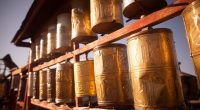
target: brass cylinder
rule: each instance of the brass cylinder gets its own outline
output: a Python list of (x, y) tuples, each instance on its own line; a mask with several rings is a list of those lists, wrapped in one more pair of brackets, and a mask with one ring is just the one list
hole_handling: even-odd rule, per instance
[(134, 89), (133, 88), (134, 104), (135, 110), (147, 110), (145, 109), (152, 110), (185, 110), (178, 107), (184, 107), (182, 90), (180, 85), (180, 81), (178, 75), (176, 55), (173, 42), (172, 34), (171, 30), (164, 28), (158, 29), (153, 29), (140, 32), (136, 34), (132, 35), (128, 38), (128, 55), (132, 82)]
[(56, 67), (56, 97), (55, 102), (59, 104), (61, 104), (65, 103), (70, 104), (74, 102), (74, 90), (73, 77), (74, 79), (73, 74), (73, 65), (70, 63), (65, 63), (61, 64), (57, 64)]
[(48, 27), (47, 40), (47, 54), (49, 54), (53, 52), (56, 48), (56, 24), (52, 24)]
[(24, 93), (25, 95), (26, 83), (27, 80), (25, 76), (21, 75), (20, 80), (19, 89), (17, 99), (19, 101), (23, 101), (24, 99), (24, 95), (25, 97)]
[(12, 77), (11, 86), (11, 90), (18, 91), (19, 84), (20, 82), (20, 75), (13, 75)]
[(45, 70), (40, 70), (39, 73), (39, 99), (42, 100), (46, 100), (47, 98), (47, 71)]
[(57, 52), (61, 53), (71, 50), (72, 46), (71, 37), (71, 14), (67, 13), (61, 13), (63, 14), (59, 14), (57, 17), (57, 25), (56, 40), (56, 49), (58, 49)]
[(35, 99), (39, 99), (39, 72), (33, 72), (33, 98)]
[(55, 76), (56, 72), (56, 69), (48, 69), (47, 72), (47, 102), (54, 102), (55, 100), (55, 78), (56, 74)]
[(200, 1), (197, 0), (195, 1), (188, 6), (187, 7), (183, 12), (182, 15), (185, 26), (186, 31), (187, 39), (189, 45), (191, 57), (192, 57), (196, 72), (198, 79), (199, 89), (200, 87), (200, 44), (199, 46), (200, 42), (200, 35), (199, 37), (200, 32), (200, 28), (199, 25), (200, 27), (199, 21), (200, 23)]
[(30, 72), (28, 74), (28, 91), (27, 96), (32, 97), (33, 95), (33, 74), (34, 73)]
[(46, 33), (42, 32), (44, 33), (41, 33), (40, 46), (39, 51), (40, 49), (39, 54), (39, 58), (45, 58), (47, 53), (47, 38)]
[(93, 41), (97, 39), (97, 36), (93, 33), (91, 29), (90, 14), (90, 4), (89, 0), (83, 1), (77, 0), (73, 0), (72, 10), (71, 14), (72, 12), (72, 18), (71, 16), (72, 24), (72, 40), (75, 42), (81, 43), (85, 44)]
[(123, 0), (123, 15), (128, 18), (133, 19), (139, 19), (142, 15), (146, 15), (153, 12), (158, 10), (166, 6), (167, 4), (168, 3), (164, 0)]
[(76, 97), (91, 96), (96, 96), (95, 80), (94, 77), (94, 64), (93, 60), (89, 60), (87, 61), (83, 61), (74, 63), (74, 75), (75, 89), (75, 93)]
[(91, 20), (92, 31), (96, 33), (103, 34), (110, 33), (123, 27), (123, 23), (122, 10), (121, 11), (122, 5), (122, 1), (120, 0), (90, 0)]
[(39, 60), (40, 56), (40, 39), (38, 37), (35, 41), (35, 61)]
[(95, 81), (97, 94), (98, 104), (99, 106), (112, 107), (120, 107), (125, 106), (132, 105), (132, 90), (129, 72), (128, 68), (128, 64), (126, 46), (122, 44), (111, 44), (109, 45), (101, 46), (94, 49), (94, 63), (95, 77)]

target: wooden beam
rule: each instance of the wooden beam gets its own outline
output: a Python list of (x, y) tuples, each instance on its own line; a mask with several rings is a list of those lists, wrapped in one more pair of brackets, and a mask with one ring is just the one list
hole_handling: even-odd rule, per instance
[(174, 4), (167, 6), (167, 7), (153, 13), (143, 18), (120, 29), (110, 34), (108, 34), (93, 42), (88, 44), (82, 48), (77, 49), (72, 52), (60, 57), (56, 59), (54, 59), (41, 65), (37, 66), (34, 69), (33, 67), (33, 71), (38, 71), (44, 68), (51, 66), (55, 64), (63, 61), (67, 59), (69, 59), (73, 57), (73, 55), (80, 55), (91, 50), (96, 47), (104, 44), (113, 42), (126, 37), (141, 30), (143, 28), (148, 26), (152, 26), (160, 23), (170, 19), (179, 15), (185, 9), (187, 5), (193, 1), (194, 0), (177, 0)]

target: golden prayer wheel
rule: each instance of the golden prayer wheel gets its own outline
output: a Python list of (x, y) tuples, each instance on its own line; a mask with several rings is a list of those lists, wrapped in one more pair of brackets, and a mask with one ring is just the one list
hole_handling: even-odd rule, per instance
[(59, 104), (67, 103), (68, 104), (72, 104), (74, 101), (74, 90), (73, 77), (74, 79), (73, 74), (73, 64), (69, 63), (65, 62), (67, 63), (57, 64), (56, 67), (56, 97), (55, 102)]
[(42, 100), (46, 100), (47, 98), (47, 71), (43, 70), (39, 71), (39, 99)]
[(97, 36), (93, 33), (91, 29), (90, 16), (90, 4), (89, 0), (83, 1), (77, 0), (73, 0), (72, 13), (71, 11), (72, 15), (71, 19), (72, 21), (72, 40), (75, 42), (81, 43), (85, 44), (93, 41), (97, 39)]
[(33, 95), (33, 73), (29, 72), (28, 77), (28, 91), (27, 96), (32, 97)]
[(141, 17), (142, 15), (146, 15), (153, 12), (158, 10), (166, 6), (167, 6), (167, 2), (164, 0), (123, 0), (123, 15), (128, 18), (132, 18), (130, 19), (134, 18), (137, 19)]
[(92, 96), (96, 96), (95, 80), (94, 77), (94, 64), (93, 60), (89, 60), (87, 61), (82, 61), (74, 63), (74, 75), (75, 89), (75, 93), (76, 97)]
[(12, 77), (11, 86), (11, 90), (18, 91), (19, 84), (20, 82), (20, 75), (13, 75)]
[(56, 69), (48, 69), (47, 72), (47, 102), (54, 102), (55, 100), (55, 78), (56, 74), (55, 76), (56, 72)]
[(192, 57), (195, 68), (199, 83), (199, 87), (200, 85), (200, 44), (199, 46), (200, 42), (200, 35), (199, 37), (200, 31), (200, 23), (199, 25), (200, 19), (200, 1), (198, 0), (195, 1), (188, 6), (186, 8), (183, 12), (182, 15), (185, 26), (187, 37), (188, 42), (190, 50), (191, 57)]
[(35, 99), (39, 99), (39, 72), (33, 72), (33, 98)]
[(52, 24), (48, 27), (47, 40), (47, 54), (49, 54), (53, 52), (56, 48), (56, 24)]
[(147, 110), (145, 109), (152, 110), (184, 110), (179, 107), (184, 107), (183, 96), (182, 90), (180, 85), (180, 81), (178, 76), (178, 72), (175, 49), (174, 48), (174, 42), (172, 37), (172, 33), (170, 29), (161, 28), (159, 29), (153, 29), (139, 32), (139, 33), (132, 35), (128, 38), (128, 55), (132, 82), (134, 89), (133, 88), (134, 104), (135, 110)]
[(68, 51), (72, 49), (71, 34), (71, 14), (67, 13), (61, 13), (63, 14), (59, 14), (57, 17), (57, 26), (56, 41), (56, 49), (58, 49), (57, 52), (62, 53), (66, 51)]
[(24, 100), (24, 96), (26, 87), (26, 80), (27, 82), (26, 76), (21, 75), (20, 81), (18, 94), (17, 99), (17, 100), (22, 101)]
[(122, 1), (120, 0), (90, 0), (91, 20), (92, 31), (96, 33), (103, 34), (110, 33), (123, 27), (123, 23), (122, 10), (121, 11), (122, 5)]
[(41, 33), (40, 46), (39, 50), (40, 50), (39, 54), (39, 58), (45, 58), (47, 53), (47, 38), (46, 33)]
[(35, 41), (35, 61), (37, 61), (40, 57), (40, 39), (38, 37)]
[(128, 106), (133, 104), (132, 100), (132, 90), (130, 76), (128, 66), (127, 54), (126, 46), (122, 44), (109, 44), (111, 45), (106, 45), (98, 47), (94, 49), (94, 61), (95, 77), (95, 81), (97, 94), (98, 104), (99, 106), (110, 107), (117, 107)]

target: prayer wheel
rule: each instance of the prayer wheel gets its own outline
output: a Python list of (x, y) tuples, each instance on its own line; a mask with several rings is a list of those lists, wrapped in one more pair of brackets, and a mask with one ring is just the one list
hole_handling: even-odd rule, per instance
[(47, 98), (47, 71), (45, 70), (40, 70), (39, 73), (39, 99), (42, 100), (46, 100)]
[(57, 17), (57, 26), (56, 41), (56, 50), (57, 48), (56, 52), (63, 53), (72, 49), (71, 36), (71, 14), (67, 13), (61, 13), (63, 14), (59, 14)]
[(27, 82), (26, 76), (21, 75), (20, 81), (18, 94), (17, 99), (19, 101), (23, 101), (24, 100), (24, 96), (26, 87), (26, 80)]
[(75, 42), (81, 43), (85, 44), (93, 41), (97, 39), (97, 36), (93, 33), (91, 29), (90, 16), (90, 4), (89, 0), (83, 1), (84, 0), (79, 1), (81, 0), (73, 0), (72, 7), (72, 15), (71, 19), (72, 23), (72, 40)]
[(177, 67), (178, 64), (176, 60), (176, 55), (174, 47), (174, 42), (172, 37), (172, 33), (170, 29), (162, 28), (158, 29), (153, 29), (142, 31), (136, 34), (131, 35), (128, 39), (128, 55), (132, 82), (134, 89), (133, 88), (134, 104), (135, 110), (147, 110), (145, 109), (152, 110), (184, 110), (184, 106), (183, 99), (183, 95), (178, 74), (179, 71)]
[(55, 100), (55, 78), (56, 74), (55, 76), (56, 72), (56, 69), (48, 69), (47, 72), (47, 102), (54, 102)]
[(128, 65), (127, 54), (126, 46), (122, 44), (108, 44), (110, 45), (105, 45), (98, 47), (97, 46), (94, 50), (94, 61), (95, 79), (96, 89), (97, 93), (98, 105), (102, 107), (123, 107), (128, 106), (133, 104), (132, 100), (132, 90), (130, 77)]
[(57, 64), (56, 67), (56, 97), (55, 102), (58, 104), (65, 104), (63, 103), (72, 104), (74, 101), (74, 87), (73, 80), (74, 82), (73, 77), (74, 79), (73, 74), (73, 64), (69, 63), (65, 62), (67, 63)]
[(32, 97), (33, 95), (33, 73), (29, 72), (28, 77), (28, 91), (27, 96)]
[(12, 77), (11, 86), (11, 90), (18, 91), (19, 84), (20, 82), (20, 75), (13, 75)]
[(182, 15), (185, 26), (187, 38), (190, 50), (190, 52), (195, 68), (199, 83), (199, 89), (200, 87), (200, 44), (199, 46), (200, 42), (200, 23), (199, 25), (200, 21), (200, 1), (198, 0), (195, 1), (188, 6), (186, 8), (183, 12)]
[(36, 54), (35, 43), (32, 42), (31, 44), (30, 55), (30, 60), (28, 61), (33, 62), (36, 57), (36, 56), (35, 52)]
[(40, 56), (40, 39), (38, 37), (35, 41), (35, 61), (39, 60)]
[(33, 72), (33, 98), (35, 99), (39, 99), (39, 72)]
[(52, 24), (48, 27), (47, 40), (47, 54), (49, 54), (53, 52), (56, 48), (56, 24)]
[(91, 13), (90, 12), (91, 22), (92, 31), (96, 33), (103, 34), (110, 33), (123, 27), (123, 23), (122, 10), (122, 1), (120, 0), (90, 0), (90, 7)]
[(75, 93), (76, 97), (82, 97), (87, 96), (92, 97), (96, 97), (95, 78), (94, 80), (94, 64), (93, 60), (88, 60), (86, 61), (82, 61), (74, 63), (74, 75), (75, 89)]
[(42, 32), (44, 33), (41, 33), (40, 46), (39, 51), (40, 49), (39, 54), (39, 58), (45, 58), (47, 53), (47, 38), (46, 33)]
[(141, 17), (142, 15), (146, 15), (158, 10), (166, 6), (167, 6), (167, 2), (164, 0), (123, 0), (123, 15), (128, 18), (133, 19), (137, 19)]

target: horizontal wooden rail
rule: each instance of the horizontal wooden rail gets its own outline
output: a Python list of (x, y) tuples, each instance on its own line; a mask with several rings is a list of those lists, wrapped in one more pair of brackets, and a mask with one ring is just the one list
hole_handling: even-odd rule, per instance
[(126, 37), (141, 30), (141, 29), (146, 27), (155, 25), (170, 19), (177, 16), (181, 14), (182, 10), (184, 10), (186, 6), (194, 0), (177, 0), (174, 4), (167, 6), (167, 7), (153, 13), (124, 27), (112, 33), (108, 34), (93, 42), (86, 45), (82, 48), (77, 49), (58, 58), (52, 60), (41, 65), (35, 66), (33, 69), (33, 71), (38, 71), (61, 62), (74, 57), (75, 56), (80, 55), (91, 50), (96, 47), (104, 44), (113, 42)]

